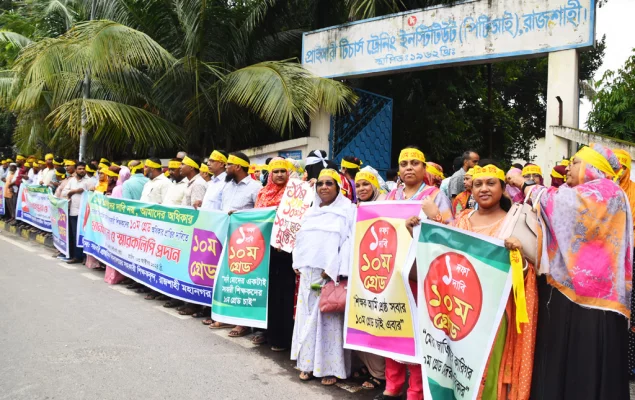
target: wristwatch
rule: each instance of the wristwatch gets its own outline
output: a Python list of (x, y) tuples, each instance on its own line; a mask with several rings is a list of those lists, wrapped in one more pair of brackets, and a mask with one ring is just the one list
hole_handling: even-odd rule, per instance
[(530, 179), (531, 180), (526, 180), (522, 187), (521, 191), (524, 193), (526, 188), (530, 186), (536, 185), (537, 184), (534, 180)]

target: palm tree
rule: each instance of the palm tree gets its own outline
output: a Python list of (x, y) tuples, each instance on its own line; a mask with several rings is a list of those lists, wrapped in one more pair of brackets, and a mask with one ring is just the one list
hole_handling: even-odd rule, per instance
[[(4, 103), (18, 115), (17, 144), (30, 149), (47, 140), (51, 145), (73, 149), (81, 130), (83, 108), (85, 112), (85, 126), (91, 134), (92, 149), (102, 149), (105, 145), (114, 151), (129, 149), (143, 151), (151, 147), (166, 148), (173, 147), (211, 121), (220, 126), (221, 116), (238, 107), (249, 109), (271, 129), (281, 134), (289, 132), (295, 127), (305, 128), (307, 119), (321, 108), (334, 114), (346, 110), (355, 99), (355, 95), (342, 83), (313, 76), (293, 61), (264, 62), (236, 69), (231, 61), (238, 39), (230, 40), (238, 11), (209, 5), (205, 0), (146, 1), (121, 0), (108, 2), (109, 7), (101, 7), (99, 12), (131, 25), (105, 20), (78, 22), (66, 33), (54, 38), (47, 38), (28, 45), (21, 52), (12, 71), (4, 72), (13, 78), (10, 89), (2, 91)], [(90, 96), (83, 96), (85, 71), (91, 71)], [(161, 44), (150, 36), (161, 37)], [(43, 131), (52, 128), (52, 136)]]

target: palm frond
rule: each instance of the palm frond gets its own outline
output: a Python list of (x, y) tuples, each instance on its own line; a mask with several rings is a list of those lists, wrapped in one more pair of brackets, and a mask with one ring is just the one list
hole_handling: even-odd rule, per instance
[(307, 129), (307, 117), (313, 115), (321, 109), (334, 114), (346, 109), (350, 102), (355, 102), (355, 95), (344, 85), (336, 81), (325, 82), (320, 78), (313, 75), (297, 63), (285, 61), (275, 62), (269, 61), (242, 68), (227, 75), (220, 87), (221, 94), (220, 101), (220, 107), (230, 102), (246, 108), (257, 114), (268, 126), (282, 134), (286, 131), (291, 132), (295, 123), (302, 129)]
[(151, 146), (158, 148), (167, 148), (182, 143), (182, 135), (179, 127), (148, 111), (137, 107), (105, 100), (83, 99), (75, 99), (63, 104), (52, 112), (47, 118), (55, 131), (55, 136), (70, 134), (74, 137), (78, 137), (81, 131), (81, 107), (84, 106), (88, 121), (86, 128), (95, 132), (92, 136), (93, 140), (108, 142), (113, 150), (120, 150), (128, 148), (132, 142), (136, 148), (147, 148)]
[(33, 41), (25, 36), (14, 32), (8, 31), (0, 31), (0, 42), (10, 43), (18, 49), (22, 49), (33, 43)]
[(77, 12), (70, 7), (67, 1), (54, 0), (50, 0), (44, 11), (45, 17), (50, 17), (53, 15), (59, 16), (64, 22), (66, 31), (72, 27), (75, 22), (77, 16)]
[(346, 0), (350, 13), (349, 17), (356, 20), (371, 18), (375, 17), (379, 15), (399, 12), (401, 10), (405, 9), (405, 6), (402, 0)]

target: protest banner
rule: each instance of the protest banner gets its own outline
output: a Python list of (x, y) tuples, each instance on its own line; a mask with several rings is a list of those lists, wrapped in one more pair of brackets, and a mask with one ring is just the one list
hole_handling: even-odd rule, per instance
[(84, 227), (83, 221), (85, 220), (85, 216), (87, 212), (87, 210), (90, 206), (89, 202), (89, 198), (90, 192), (88, 191), (84, 191), (81, 196), (80, 203), (78, 218), (78, 222), (76, 240), (76, 246), (81, 248), (82, 246), (83, 248)]
[(424, 388), (424, 398), (432, 400), (461, 399), (476, 399), (488, 358), (508, 300), (512, 282), (509, 252), (499, 240), (423, 220), (416, 245), (419, 293), (418, 301), (420, 338)]
[(392, 201), (361, 203), (357, 210), (353, 254), (353, 262), (348, 282), (346, 314), (345, 348), (364, 351), (399, 360), (410, 362), (417, 362), (416, 304), (409, 286), (408, 275), (414, 261), (414, 254), (409, 254), (412, 238), (405, 225), (405, 220), (420, 213), (422, 203), (409, 201), (396, 203)]
[(271, 243), (273, 247), (291, 253), (295, 246), (296, 235), (300, 228), (302, 220), (306, 212), (311, 205), (315, 195), (315, 191), (308, 182), (305, 182), (298, 179), (290, 179), (287, 185), (275, 218), (271, 239)]
[(1, 182), (0, 180), (0, 215), (5, 215), (5, 208), (4, 189), (4, 182)]
[(269, 276), (270, 238), (276, 210), (272, 207), (268, 208), (240, 211), (233, 213), (230, 218), (228, 241), (223, 253), (214, 289), (212, 308), (212, 317), (215, 321), (259, 328), (267, 328), (267, 315)]
[(226, 213), (215, 211), (203, 211), (186, 208), (170, 207), (130, 200), (110, 199), (100, 193), (90, 193), (83, 222), (84, 228), (84, 252), (94, 257), (125, 275), (163, 294), (195, 304), (210, 305), (212, 300), (212, 292), (218, 264), (226, 237), (229, 217)]
[(51, 215), (51, 205), (49, 199), (49, 188), (46, 186), (23, 184), (19, 187), (16, 209), (16, 219), (27, 223), (43, 231), (48, 232), (52, 232)]
[(66, 199), (59, 199), (53, 196), (49, 189), (48, 199), (49, 198), (51, 214), (51, 227), (54, 246), (63, 254), (67, 257), (69, 257), (69, 213), (68, 215), (69, 207), (69, 201)]

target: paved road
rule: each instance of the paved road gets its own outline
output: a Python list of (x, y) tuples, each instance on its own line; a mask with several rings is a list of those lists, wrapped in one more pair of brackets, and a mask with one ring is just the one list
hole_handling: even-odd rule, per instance
[(275, 354), (265, 347), (253, 348), (246, 338), (228, 339), (224, 330), (218, 336), (202, 325), (198, 319), (177, 316), (161, 307), (162, 302), (148, 301), (120, 286), (111, 287), (103, 282), (103, 272), (90, 271), (80, 265), (73, 269), (68, 269), (50, 256), (51, 250), (5, 233), (0, 233), (0, 250), (3, 260), (0, 264), (0, 400), (39, 399), (81, 400), (100, 399), (242, 399), (295, 398), (304, 400), (329, 398), (366, 400), (374, 394), (366, 392), (352, 393), (337, 387), (324, 388), (316, 381), (305, 383), (299, 382), (288, 353)]

